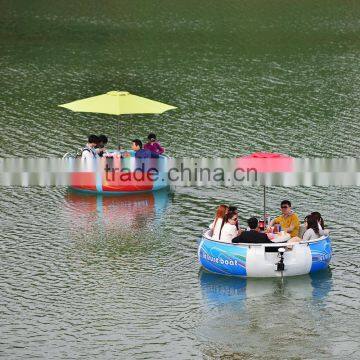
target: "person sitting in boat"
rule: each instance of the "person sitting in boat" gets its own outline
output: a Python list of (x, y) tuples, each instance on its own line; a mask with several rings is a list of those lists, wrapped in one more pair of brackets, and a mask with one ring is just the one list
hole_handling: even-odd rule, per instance
[[(227, 212), (234, 212), (238, 213), (238, 210), (236, 206), (229, 206)], [(238, 219), (235, 224), (235, 225), (237, 229), (238, 231), (239, 229)]]
[(101, 135), (98, 136), (99, 140), (98, 144), (96, 148), (96, 151), (99, 156), (99, 157), (103, 157), (106, 152), (106, 146), (108, 142), (108, 139), (106, 135), (101, 134)]
[(322, 229), (320, 223), (319, 225), (318, 217), (313, 213), (307, 216), (307, 229), (304, 234), (302, 238), (302, 240), (306, 241), (310, 240), (314, 240), (324, 235), (324, 230)]
[(292, 210), (291, 206), (291, 202), (288, 200), (283, 200), (281, 203), (281, 210), (282, 214), (274, 219), (270, 222), (269, 227), (271, 227), (275, 224), (279, 224), (284, 231), (290, 234), (291, 238), (299, 235), (300, 222), (297, 214)]
[(244, 231), (240, 233), (241, 234), (232, 239), (232, 243), (272, 243), (272, 242), (265, 233), (261, 233), (258, 224), (258, 220), (256, 217), (252, 217), (247, 220), (247, 222), (250, 230)]
[(319, 232), (321, 236), (325, 235), (329, 235), (329, 231), (328, 229), (324, 229), (324, 222), (322, 217), (320, 213), (318, 212), (312, 212), (311, 214), (306, 216), (304, 220), (304, 225), (303, 223), (300, 227), (300, 230), (299, 237), (302, 238), (307, 230), (308, 230), (308, 218), (312, 216), (315, 217), (316, 220), (318, 224)]
[(88, 141), (86, 145), (82, 150), (81, 160), (91, 160), (96, 159), (99, 157), (96, 151), (96, 148), (99, 142), (99, 137), (95, 135), (91, 135), (88, 137)]
[[(132, 149), (135, 153), (135, 157), (138, 158), (159, 158), (159, 155), (151, 152), (150, 150), (143, 149), (143, 145), (141, 140), (137, 139), (133, 139), (135, 140), (132, 140)], [(123, 157), (128, 157), (132, 156), (127, 152), (123, 154)]]
[(222, 242), (229, 243), (231, 243), (233, 238), (237, 236), (241, 233), (241, 230), (238, 230), (237, 224), (238, 218), (238, 214), (237, 210), (230, 210), (225, 214), (219, 234), (219, 239), (215, 239)]
[(289, 242), (295, 242), (306, 241), (315, 240), (319, 238), (325, 234), (324, 230), (320, 228), (317, 217), (315, 215), (311, 214), (306, 216), (306, 230), (301, 238), (297, 236), (290, 239)]
[(318, 224), (320, 232), (323, 231), (324, 235), (328, 235), (329, 234), (329, 230), (325, 229), (324, 221), (320, 213), (318, 212), (312, 212), (311, 215), (314, 215), (318, 222)]
[(223, 220), (228, 210), (228, 206), (223, 204), (220, 204), (216, 212), (215, 218), (213, 222), (211, 223), (209, 227), (212, 233), (212, 239), (217, 240), (219, 239), (220, 230), (222, 225)]
[(151, 152), (156, 154), (159, 155), (163, 154), (165, 151), (165, 149), (160, 145), (160, 141), (159, 143), (156, 138), (156, 134), (152, 133), (151, 132), (148, 136), (148, 142), (144, 145), (144, 149), (147, 150), (151, 151)]

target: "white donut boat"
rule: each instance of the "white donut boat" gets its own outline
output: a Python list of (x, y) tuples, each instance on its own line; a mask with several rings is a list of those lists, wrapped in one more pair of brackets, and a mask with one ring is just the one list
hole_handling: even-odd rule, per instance
[(223, 275), (243, 277), (274, 277), (304, 275), (328, 268), (332, 254), (331, 241), (328, 235), (319, 238), (315, 240), (306, 241), (292, 244), (292, 249), (288, 249), (286, 243), (255, 244), (241, 243), (231, 244), (218, 241), (211, 239), (211, 230), (205, 230), (198, 246), (198, 259), (203, 268), (210, 272)]

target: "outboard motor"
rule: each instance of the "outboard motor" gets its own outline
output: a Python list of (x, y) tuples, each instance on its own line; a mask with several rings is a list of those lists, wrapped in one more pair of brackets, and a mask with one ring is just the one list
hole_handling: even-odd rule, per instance
[(280, 260), (275, 264), (276, 266), (276, 271), (283, 271), (285, 270), (284, 257), (284, 252), (287, 250), (283, 247), (279, 247), (281, 248), (278, 248), (278, 258), (280, 258)]

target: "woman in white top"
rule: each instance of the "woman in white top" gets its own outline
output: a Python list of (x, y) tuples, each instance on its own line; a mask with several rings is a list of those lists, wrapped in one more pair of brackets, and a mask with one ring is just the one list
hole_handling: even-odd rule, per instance
[(220, 234), (219, 239), (222, 242), (228, 243), (232, 243), (232, 239), (239, 235), (241, 231), (239, 232), (237, 225), (238, 218), (238, 214), (236, 210), (234, 211), (228, 211), (224, 218), (223, 225), (220, 230)]
[(228, 210), (228, 206), (223, 204), (218, 207), (214, 221), (211, 223), (209, 227), (212, 232), (212, 239), (215, 240), (219, 240), (220, 231), (223, 221), (224, 218)]

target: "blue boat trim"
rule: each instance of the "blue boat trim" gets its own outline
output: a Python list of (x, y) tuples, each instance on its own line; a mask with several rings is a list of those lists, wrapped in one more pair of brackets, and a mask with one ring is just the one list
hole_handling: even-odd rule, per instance
[(332, 256), (332, 251), (331, 242), (329, 237), (328, 237), (323, 240), (318, 242), (313, 243), (309, 243), (310, 251), (311, 249), (312, 261), (312, 265), (309, 273), (325, 269), (328, 267)]
[(246, 265), (247, 247), (241, 247), (235, 246), (230, 253), (229, 251), (228, 244), (217, 242), (213, 242), (203, 238), (200, 244), (198, 253), (198, 257), (200, 262), (203, 267), (212, 272), (226, 275), (243, 276), (247, 276), (246, 269)]

